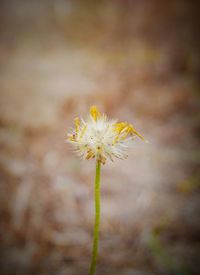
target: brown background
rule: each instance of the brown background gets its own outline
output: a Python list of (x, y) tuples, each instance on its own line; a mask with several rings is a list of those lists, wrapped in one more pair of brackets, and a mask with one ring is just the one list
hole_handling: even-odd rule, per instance
[(110, 116), (131, 122), (149, 141), (149, 145), (137, 140), (126, 161), (117, 160), (113, 163), (108, 162), (102, 169), (101, 197), (102, 201), (100, 246), (97, 271), (96, 275), (170, 275), (177, 274), (182, 275), (199, 274), (199, 232), (200, 226), (199, 189), (200, 173), (198, 169), (200, 160), (199, 135), (199, 91), (200, 83), (198, 77), (200, 72), (198, 31), (199, 15), (198, 1), (118, 0), (114, 1), (77, 1), (63, 0), (53, 1), (9, 0), (0, 2), (0, 127), (0, 211), (1, 219), (0, 230), (1, 242), (0, 273), (4, 275), (38, 274), (67, 275), (86, 275), (89, 267), (92, 241), (93, 221), (93, 186), (95, 162), (79, 160), (73, 153), (70, 146), (65, 143), (66, 133), (72, 125), (74, 117), (86, 115), (90, 105), (95, 104)]

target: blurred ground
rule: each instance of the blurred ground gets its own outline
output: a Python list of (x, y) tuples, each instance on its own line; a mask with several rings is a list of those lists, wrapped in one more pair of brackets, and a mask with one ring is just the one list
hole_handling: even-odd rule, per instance
[(198, 1), (116, 1), (39, 1), (11, 0), (0, 2), (0, 29), (1, 33), (0, 54), (0, 91), (1, 95), (0, 108), (0, 179), (1, 251), (0, 264), (1, 274), (33, 274), (84, 275), (88, 272), (91, 251), (93, 224), (93, 197), (94, 163), (79, 160), (64, 141), (66, 132), (72, 125), (74, 117), (78, 115), (85, 116), (90, 105), (94, 104), (113, 117), (130, 121), (149, 140), (149, 144), (136, 143), (127, 161), (118, 160), (103, 167), (102, 182), (102, 203), (100, 247), (97, 274), (135, 275), (160, 274), (199, 274), (199, 240), (200, 218), (199, 183), (200, 179), (199, 164), (200, 160), (199, 147), (199, 75), (200, 71), (198, 29)]

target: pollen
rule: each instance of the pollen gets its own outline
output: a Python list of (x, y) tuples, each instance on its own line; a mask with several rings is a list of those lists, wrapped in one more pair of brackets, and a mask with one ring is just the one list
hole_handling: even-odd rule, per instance
[(107, 159), (113, 160), (114, 157), (121, 159), (127, 159), (127, 152), (132, 143), (136, 137), (142, 138), (140, 139), (145, 140), (143, 136), (137, 132), (133, 125), (126, 122), (119, 122), (116, 120), (107, 119), (109, 118), (105, 115), (100, 113), (96, 106), (92, 106), (90, 109), (89, 114), (86, 120), (80, 119), (77, 116), (74, 121), (75, 123), (75, 127), (73, 131), (68, 134), (67, 141), (72, 144), (76, 152), (83, 158), (88, 160), (94, 158), (99, 161), (103, 164), (105, 164)]

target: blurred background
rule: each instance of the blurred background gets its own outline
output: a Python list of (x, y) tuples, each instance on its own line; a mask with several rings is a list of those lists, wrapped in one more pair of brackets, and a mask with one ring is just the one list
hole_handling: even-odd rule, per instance
[(138, 140), (130, 151), (128, 161), (117, 160), (113, 163), (108, 162), (102, 169), (101, 197), (102, 202), (100, 244), (97, 274), (120, 275), (182, 275), (200, 274), (199, 262), (200, 250), (200, 203), (199, 196), (200, 172), (199, 121), (200, 123), (199, 101), (200, 93), (199, 24), (200, 15), (198, 1), (174, 0), (175, 1), (143, 0), (77, 1), (67, 0), (0, 0), (0, 9), (0, 184), (0, 274), (5, 275), (47, 274), (58, 275), (87, 275), (90, 262), (94, 214), (93, 195), (93, 186), (95, 165), (94, 161), (83, 161), (77, 158), (72, 151), (70, 145), (65, 144), (66, 133), (72, 125), (75, 116), (86, 116), (90, 105), (97, 105), (100, 110), (115, 118), (133, 123), (136, 129), (149, 140), (149, 145)]

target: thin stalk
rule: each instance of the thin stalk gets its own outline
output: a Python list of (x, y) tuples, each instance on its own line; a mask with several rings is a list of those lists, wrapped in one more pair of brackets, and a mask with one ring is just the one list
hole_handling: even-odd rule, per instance
[(95, 185), (95, 193), (94, 191), (95, 198), (95, 221), (94, 226), (93, 241), (92, 258), (90, 268), (89, 275), (94, 275), (95, 273), (97, 259), (98, 249), (99, 234), (100, 216), (100, 177), (101, 167), (101, 163), (102, 162), (98, 161), (96, 162), (96, 166)]

